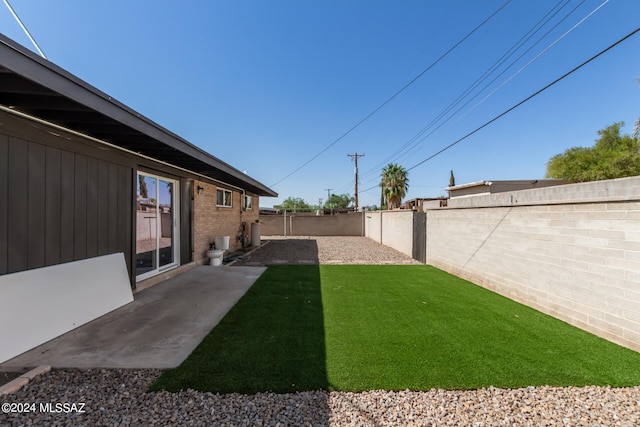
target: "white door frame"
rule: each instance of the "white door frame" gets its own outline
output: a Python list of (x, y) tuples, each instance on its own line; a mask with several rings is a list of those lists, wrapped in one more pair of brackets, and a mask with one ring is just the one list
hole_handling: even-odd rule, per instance
[[(160, 191), (160, 181), (168, 182), (172, 184), (171, 199), (171, 216), (172, 238), (172, 262), (162, 266), (159, 265), (159, 254), (160, 248), (159, 241), (161, 234), (161, 221), (155, 221), (155, 235), (156, 243), (155, 247), (156, 255), (155, 253), (156, 264), (155, 268), (149, 271), (136, 275), (136, 282), (152, 277), (165, 271), (175, 268), (179, 265), (179, 249), (180, 239), (179, 230), (180, 232), (179, 213), (180, 209), (179, 200), (179, 180), (165, 176), (138, 170), (136, 174), (136, 198), (138, 195), (138, 188), (139, 176), (141, 175), (155, 179), (156, 183), (156, 187), (154, 190), (154, 194), (158, 195)], [(159, 215), (159, 197), (156, 197), (157, 208), (156, 209), (156, 216)], [(137, 240), (138, 228), (136, 225), (134, 238)], [(135, 262), (137, 266), (138, 259), (136, 250)]]

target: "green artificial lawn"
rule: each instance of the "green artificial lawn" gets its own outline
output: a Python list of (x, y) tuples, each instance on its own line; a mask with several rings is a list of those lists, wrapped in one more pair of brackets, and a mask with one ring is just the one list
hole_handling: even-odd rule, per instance
[(488, 387), (515, 388), (529, 386), (575, 386), (596, 385), (629, 386), (640, 384), (640, 354), (607, 341), (430, 266), (370, 265), (271, 266), (219, 324), (178, 368), (164, 372), (151, 389), (177, 391), (190, 388), (203, 391), (252, 393), (264, 391), (289, 392), (320, 389), (346, 391), (385, 390), (470, 389)]

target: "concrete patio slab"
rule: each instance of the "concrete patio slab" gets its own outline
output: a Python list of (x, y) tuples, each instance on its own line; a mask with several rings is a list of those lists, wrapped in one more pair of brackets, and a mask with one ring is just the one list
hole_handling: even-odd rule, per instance
[(183, 361), (254, 283), (267, 268), (263, 267), (200, 266), (137, 293), (133, 302), (1, 364), (0, 369), (6, 370), (45, 365), (57, 368), (156, 368), (162, 369), (176, 367)]

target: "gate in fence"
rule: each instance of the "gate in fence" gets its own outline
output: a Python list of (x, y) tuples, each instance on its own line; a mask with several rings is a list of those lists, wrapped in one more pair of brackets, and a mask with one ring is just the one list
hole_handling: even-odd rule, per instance
[(413, 238), (412, 257), (422, 263), (426, 263), (426, 224), (427, 216), (426, 212), (422, 212), (414, 211), (413, 216)]

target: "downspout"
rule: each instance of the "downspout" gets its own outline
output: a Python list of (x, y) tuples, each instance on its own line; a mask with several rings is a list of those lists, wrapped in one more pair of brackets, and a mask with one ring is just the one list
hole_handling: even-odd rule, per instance
[(189, 221), (190, 221), (189, 227), (190, 231), (190, 250), (191, 256), (190, 261), (196, 261), (195, 244), (195, 195), (194, 188), (195, 180), (187, 180), (191, 182), (190, 183), (189, 200), (190, 198), (190, 217)]
[(240, 213), (240, 219), (242, 222), (242, 216), (243, 212), (246, 212), (246, 194), (245, 190), (241, 188), (240, 190), (242, 194), (241, 194)]
[(247, 240), (248, 236), (246, 228), (246, 222), (243, 221), (243, 213), (246, 212), (246, 195), (245, 190), (242, 188), (240, 189), (241, 193), (240, 213), (239, 217), (241, 233), (241, 239), (242, 249), (245, 249), (247, 245)]

